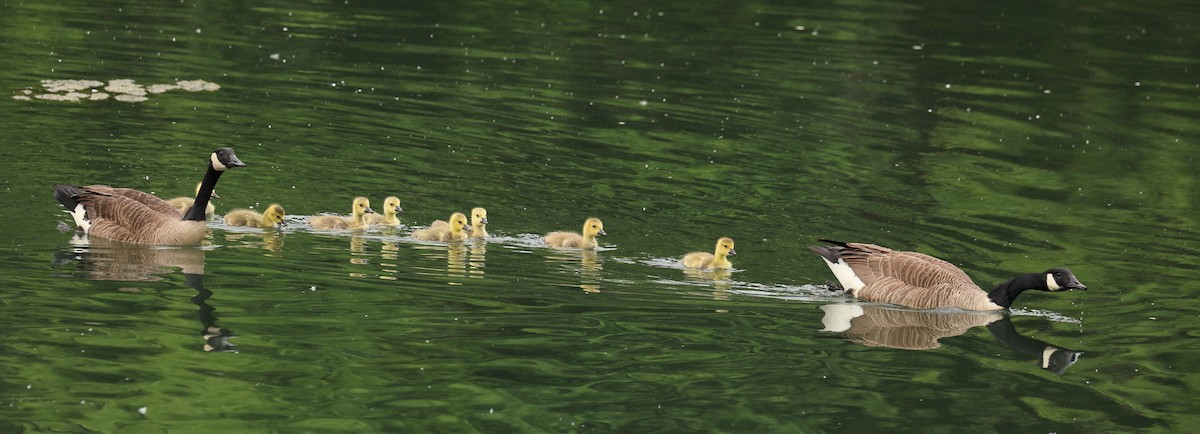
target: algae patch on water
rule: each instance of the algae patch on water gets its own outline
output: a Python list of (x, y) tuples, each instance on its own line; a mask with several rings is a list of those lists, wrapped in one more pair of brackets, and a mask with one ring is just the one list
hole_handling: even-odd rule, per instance
[(20, 90), (12, 99), (25, 100), (67, 101), (74, 102), (89, 100), (96, 101), (110, 99), (125, 102), (142, 102), (148, 100), (150, 95), (159, 94), (174, 90), (182, 90), (194, 92), (220, 90), (219, 84), (200, 80), (181, 80), (174, 83), (162, 84), (141, 85), (130, 79), (114, 79), (107, 82), (71, 79), (72, 80), (41, 80), (41, 89), (28, 88)]

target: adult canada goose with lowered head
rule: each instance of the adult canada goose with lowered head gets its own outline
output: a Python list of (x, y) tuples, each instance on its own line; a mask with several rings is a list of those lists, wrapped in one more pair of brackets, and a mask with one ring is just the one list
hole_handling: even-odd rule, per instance
[(834, 273), (842, 288), (858, 298), (869, 301), (894, 304), (923, 309), (954, 307), (966, 310), (999, 310), (1009, 308), (1018, 295), (1029, 289), (1053, 292), (1075, 289), (1087, 289), (1068, 268), (1053, 268), (1041, 273), (1019, 274), (987, 293), (973, 282), (963, 271), (946, 261), (916, 252), (896, 251), (879, 245), (821, 240), (833, 245), (809, 247), (820, 255)]
[(193, 204), (181, 217), (179, 211), (160, 198), (137, 190), (97, 185), (78, 187), (64, 184), (56, 185), (54, 196), (71, 214), (77, 226), (88, 235), (112, 240), (142, 244), (197, 244), (204, 238), (206, 221), (205, 210), (220, 176), (229, 168), (246, 166), (238, 158), (231, 147), (223, 147), (211, 152), (207, 170)]

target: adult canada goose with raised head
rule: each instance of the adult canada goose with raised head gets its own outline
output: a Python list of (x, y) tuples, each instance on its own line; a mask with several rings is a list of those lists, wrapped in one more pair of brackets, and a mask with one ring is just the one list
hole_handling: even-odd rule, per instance
[(810, 249), (820, 255), (833, 272), (841, 287), (857, 298), (869, 301), (894, 304), (923, 309), (954, 307), (966, 310), (999, 310), (1009, 308), (1018, 295), (1029, 289), (1053, 292), (1076, 289), (1087, 289), (1068, 268), (1053, 268), (1043, 272), (1020, 274), (1001, 284), (988, 293), (973, 282), (963, 271), (946, 261), (916, 252), (898, 251), (872, 244), (820, 240), (832, 244), (825, 246), (811, 246)]
[(231, 147), (221, 147), (210, 153), (207, 170), (193, 204), (181, 217), (179, 211), (162, 199), (151, 194), (132, 189), (97, 185), (80, 187), (64, 184), (56, 185), (54, 196), (71, 214), (77, 226), (88, 235), (112, 240), (142, 244), (197, 244), (204, 238), (206, 222), (205, 211), (220, 176), (230, 168), (246, 166), (238, 158)]

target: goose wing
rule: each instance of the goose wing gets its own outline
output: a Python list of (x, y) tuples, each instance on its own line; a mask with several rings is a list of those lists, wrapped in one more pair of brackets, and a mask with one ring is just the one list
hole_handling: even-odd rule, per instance
[(960, 269), (946, 261), (927, 255), (915, 252), (897, 251), (873, 244), (847, 243), (845, 249), (839, 252), (839, 256), (848, 264), (859, 278), (867, 285), (885, 278), (890, 278), (918, 287), (932, 287), (942, 284), (948, 284), (974, 290), (983, 291)]
[(93, 185), (83, 187), (85, 191), (89, 191), (112, 196), (121, 196), (131, 199), (159, 212), (170, 214), (178, 214), (179, 210), (166, 201), (154, 195), (137, 190), (128, 188), (115, 188), (105, 185)]
[[(180, 221), (180, 217), (174, 208), (153, 208), (140, 201), (123, 194), (106, 194), (104, 189), (94, 190), (86, 186), (77, 199), (85, 207), (91, 226), (87, 233), (101, 237), (116, 240), (137, 242), (138, 234), (152, 233), (158, 228), (171, 223)], [(113, 190), (128, 190), (126, 189), (109, 189)]]

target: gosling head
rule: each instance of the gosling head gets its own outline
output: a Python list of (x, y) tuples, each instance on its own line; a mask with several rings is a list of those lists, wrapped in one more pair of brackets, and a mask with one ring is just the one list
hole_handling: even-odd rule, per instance
[(214, 170), (221, 172), (234, 167), (245, 167), (246, 165), (237, 157), (232, 148), (228, 147), (223, 147), (215, 150), (210, 156), (210, 167)]
[(605, 236), (607, 235), (603, 228), (603, 224), (600, 219), (592, 217), (587, 219), (584, 224), (583, 229), (585, 236), (594, 237), (598, 235)]
[(716, 246), (716, 251), (718, 254), (722, 254), (730, 256), (736, 256), (737, 254), (734, 248), (734, 242), (731, 238), (727, 237), (723, 237), (718, 240)]
[(485, 225), (488, 223), (487, 218), (487, 210), (481, 207), (477, 207), (472, 209), (471, 214), (471, 221), (473, 226), (478, 225)]
[(355, 198), (352, 205), (352, 213), (355, 215), (360, 215), (370, 213), (376, 213), (371, 209), (369, 199), (360, 196)]
[(284, 208), (277, 204), (270, 204), (263, 214), (263, 221), (269, 223), (269, 226), (285, 225), (284, 219), (285, 213)]
[(384, 210), (385, 214), (393, 214), (403, 211), (401, 207), (399, 198), (395, 196), (390, 196), (385, 199), (384, 204)]
[(1045, 288), (1039, 287), (1036, 289), (1054, 292), (1077, 289), (1082, 290), (1087, 290), (1086, 286), (1082, 284), (1070, 270), (1066, 268), (1053, 268), (1043, 273)]
[(449, 223), (452, 230), (456, 232), (459, 230), (470, 232), (471, 228), (470, 224), (466, 216), (462, 213), (458, 213), (456, 212), (450, 216)]

